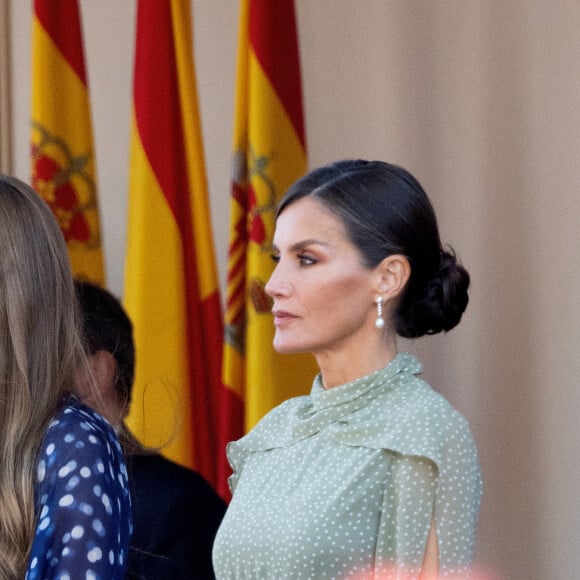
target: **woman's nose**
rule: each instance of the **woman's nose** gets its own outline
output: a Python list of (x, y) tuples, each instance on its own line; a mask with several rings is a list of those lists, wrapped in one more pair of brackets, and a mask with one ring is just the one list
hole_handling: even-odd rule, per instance
[(287, 281), (284, 281), (284, 277), (282, 271), (280, 262), (278, 263), (274, 269), (270, 277), (265, 286), (265, 292), (272, 298), (283, 296), (287, 294), (290, 288), (290, 286)]

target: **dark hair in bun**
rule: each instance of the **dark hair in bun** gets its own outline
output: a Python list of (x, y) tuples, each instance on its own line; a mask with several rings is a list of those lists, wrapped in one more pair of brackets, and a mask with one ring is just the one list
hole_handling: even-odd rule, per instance
[(411, 268), (411, 275), (401, 297), (395, 316), (396, 333), (408, 339), (450, 330), (458, 324), (468, 302), (469, 273), (457, 262), (453, 249), (444, 250), (441, 244), (434, 210), (420, 183), (404, 168), (381, 161), (343, 160), (311, 171), (292, 185), (279, 204), (278, 215), (297, 200), (309, 196), (317, 200), (338, 217), (343, 223), (353, 244), (359, 249), (367, 266), (373, 268), (389, 255), (402, 254), (408, 258)]
[(439, 270), (423, 289), (421, 293), (419, 288), (415, 293), (410, 291), (410, 284), (406, 289), (395, 315), (398, 334), (407, 338), (413, 338), (450, 330), (458, 324), (468, 304), (468, 295), (467, 291), (470, 281), (469, 273), (457, 262), (454, 253), (450, 251), (442, 251)]

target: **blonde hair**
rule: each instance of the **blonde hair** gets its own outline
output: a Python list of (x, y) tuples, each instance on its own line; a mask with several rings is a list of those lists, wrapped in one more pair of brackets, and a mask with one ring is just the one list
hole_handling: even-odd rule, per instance
[(76, 392), (76, 385), (91, 385), (79, 332), (77, 303), (64, 240), (50, 209), (30, 187), (15, 178), (0, 175), (0, 515), (0, 580), (23, 578), (35, 531), (34, 487), (36, 462), (43, 436), (49, 423), (57, 412), (66, 394)]

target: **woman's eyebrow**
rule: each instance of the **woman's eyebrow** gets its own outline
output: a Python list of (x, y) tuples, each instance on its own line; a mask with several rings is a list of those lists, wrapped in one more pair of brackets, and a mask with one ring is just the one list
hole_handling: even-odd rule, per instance
[(316, 245), (326, 247), (330, 245), (326, 242), (314, 238), (310, 238), (297, 242), (290, 246), (290, 251), (297, 251), (302, 250), (307, 247), (312, 245)]

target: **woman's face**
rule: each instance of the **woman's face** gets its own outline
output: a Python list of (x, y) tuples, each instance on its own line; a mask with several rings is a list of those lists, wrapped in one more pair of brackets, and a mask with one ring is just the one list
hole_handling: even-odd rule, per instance
[(360, 337), (370, 332), (376, 332), (374, 325), (376, 310), (374, 299), (376, 294), (372, 285), (374, 271), (363, 266), (361, 253), (349, 240), (343, 223), (319, 202), (307, 197), (295, 202), (284, 210), (277, 220), (274, 238), (274, 258), (277, 264), (266, 286), (266, 292), (272, 297), (275, 330), (274, 347), (279, 353), (310, 352), (316, 354), (323, 351), (336, 352), (348, 348)]

